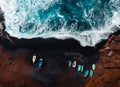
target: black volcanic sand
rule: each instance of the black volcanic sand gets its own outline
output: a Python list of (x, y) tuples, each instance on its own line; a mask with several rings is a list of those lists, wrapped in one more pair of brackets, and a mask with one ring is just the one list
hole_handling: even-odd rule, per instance
[[(12, 37), (11, 38), (15, 44), (11, 44), (8, 40), (4, 39), (1, 39), (0, 41), (0, 45), (1, 45), (11, 54), (10, 58), (13, 58), (9, 60), (17, 60), (16, 57), (20, 57), (19, 58), (24, 60), (30, 65), (27, 69), (28, 71), (30, 70), (29, 74), (28, 72), (29, 79), (30, 77), (33, 81), (34, 82), (43, 87), (54, 87), (52, 86), (61, 87), (74, 87), (74, 83), (75, 85), (75, 87), (85, 87), (87, 79), (87, 78), (84, 77), (83, 73), (81, 73), (77, 72), (77, 70), (72, 68), (68, 68), (68, 60), (74, 61), (75, 60), (81, 55), (83, 56), (82, 60), (85, 62), (80, 62), (79, 60), (79, 64), (81, 64), (85, 66), (85, 69), (90, 69), (92, 64), (95, 63), (100, 63), (99, 52), (99, 51), (107, 41), (108, 40), (105, 40), (98, 44), (94, 47), (82, 47), (77, 41), (72, 39), (63, 40), (53, 39), (55, 38), (47, 39), (36, 38), (32, 39), (19, 39)], [(44, 64), (42, 68), (39, 68), (36, 66), (37, 62), (33, 67), (32, 61), (32, 57), (34, 54), (36, 55), (38, 59), (36, 60), (39, 60), (39, 58), (43, 58), (44, 60)], [(120, 32), (120, 31), (116, 32), (115, 31), (114, 35), (118, 35)], [(26, 66), (25, 65), (25, 63), (23, 63), (22, 67)], [(19, 71), (21, 72), (25, 72), (24, 69), (23, 71)], [(31, 85), (27, 85), (28, 87)], [(30, 87), (34, 87), (33, 85)], [(110, 38), (112, 36), (111, 34)], [(19, 62), (22, 63), (22, 61)], [(20, 68), (19, 66), (18, 68)], [(17, 87), (19, 87), (18, 85)], [(22, 56), (24, 57), (21, 57)]]
[[(9, 41), (2, 39), (4, 40), (0, 40), (0, 44), (8, 50), (11, 54), (13, 58), (13, 59), (17, 57), (15, 56), (19, 56), (24, 55), (25, 60), (31, 65), (32, 69), (30, 76), (31, 78), (41, 85), (41, 84), (46, 87), (51, 87), (55, 86), (60, 87), (71, 87), (75, 86), (72, 84), (76, 84), (76, 87), (80, 87), (80, 85), (83, 86), (85, 82), (85, 78), (82, 73), (78, 73), (77, 70), (68, 68), (68, 60), (75, 60), (74, 57), (76, 57), (76, 58), (81, 55), (83, 55), (83, 61), (85, 62), (79, 62), (79, 63), (84, 65), (85, 67), (85, 69), (89, 69), (93, 63), (96, 63), (99, 59), (97, 51), (94, 47), (84, 47), (80, 46), (79, 42), (76, 41), (72, 39), (62, 40), (58, 40), (53, 38), (49, 39), (39, 39), (41, 38), (33, 39), (19, 39), (11, 37), (11, 38), (15, 44), (16, 45), (12, 45)], [(41, 69), (35, 66), (33, 66), (32, 62), (32, 58), (33, 54), (37, 55), (37, 59), (42, 58), (44, 59), (44, 64), (42, 68)]]
[[(10, 58), (8, 59), (10, 60), (5, 62), (9, 62), (9, 63), (11, 67), (10, 69), (9, 67), (7, 71), (6, 68), (2, 68), (0, 67), (2, 71), (6, 71), (6, 74), (1, 76), (0, 77), (4, 79), (2, 83), (2, 81), (0, 81), (1, 85), (3, 82), (5, 85), (6, 81), (5, 83), (7, 77), (5, 76), (9, 76), (12, 78), (10, 78), (7, 80), (8, 86), (4, 85), (1, 86), (4, 87), (21, 87), (21, 84), (22, 84), (22, 87), (75, 87), (96, 87), (95, 84), (98, 87), (102, 84), (106, 84), (108, 82), (106, 81), (105, 83), (101, 81), (102, 77), (100, 78), (99, 73), (102, 73), (101, 75), (107, 79), (111, 78), (117, 78), (117, 74), (112, 77), (112, 74), (116, 74), (114, 73), (119, 72), (119, 68), (116, 72), (113, 68), (113, 73), (112, 72), (108, 74), (106, 71), (109, 72), (108, 68), (107, 70), (104, 70), (104, 66), (98, 64), (102, 64), (101, 59), (101, 57), (104, 63), (105, 61), (105, 64), (109, 63), (107, 58), (107, 56), (105, 58), (101, 56), (107, 55), (109, 54), (106, 53), (101, 55), (101, 52), (98, 51), (101, 50), (106, 43), (111, 43), (115, 42), (116, 43), (112, 45), (109, 46), (114, 46), (113, 48), (116, 49), (119, 47), (119, 41), (116, 42), (116, 40), (111, 39), (107, 41), (108, 40), (105, 40), (98, 44), (94, 47), (84, 47), (80, 46), (79, 42), (76, 41), (72, 39), (63, 40), (53, 39), (55, 38), (47, 39), (42, 39), (38, 38), (34, 39), (19, 39), (11, 37), (11, 38), (15, 44), (14, 45), (9, 42), (8, 40), (2, 39), (0, 41), (0, 45), (6, 49), (9, 53), (9, 55), (4, 53), (0, 52), (2, 56), (6, 55), (6, 57), (2, 59), (5, 59)], [(80, 62), (79, 60), (79, 64), (81, 64), (85, 66), (85, 69), (90, 69), (92, 64), (94, 63), (97, 64), (97, 68), (99, 68), (95, 72), (95, 77), (93, 77), (94, 81), (93, 83), (91, 78), (85, 78), (83, 73), (81, 73), (77, 72), (77, 70), (72, 68), (68, 68), (68, 60), (73, 60), (71, 61), (77, 60), (77, 58), (81, 55), (83, 56), (82, 60), (85, 62)], [(42, 68), (38, 68), (36, 65), (39, 58), (43, 58), (44, 60), (44, 64)], [(115, 60), (114, 58), (114, 61), (109, 60), (110, 61), (111, 61), (110, 65), (105, 65), (105, 67), (112, 67), (112, 66), (117, 64), (119, 67), (119, 65), (118, 61), (114, 62)], [(35, 54), (38, 58), (35, 65), (32, 64), (32, 57)], [(11, 73), (15, 70), (13, 69), (17, 70), (14, 72), (21, 73), (25, 73), (25, 76), (21, 76), (21, 74), (15, 75), (9, 74), (11, 71)], [(14, 78), (18, 78), (18, 81), (22, 83), (18, 84), (15, 82)], [(114, 35), (119, 35), (120, 31), (116, 32), (115, 31)], [(13, 84), (18, 85), (16, 86), (11, 86), (8, 84)], [(102, 83), (98, 85), (97, 84), (99, 83), (99, 79)], [(23, 83), (20, 81), (25, 80), (25, 82)], [(4, 66), (5, 66), (4, 62), (3, 63), (1, 62), (0, 64), (4, 64)], [(101, 71), (100, 72), (101, 68), (103, 68), (102, 72)], [(118, 44), (118, 47), (114, 47), (117, 46), (116, 44)], [(0, 61), (4, 61), (6, 60), (0, 60)], [(13, 80), (12, 82), (8, 80)], [(104, 73), (106, 73), (105, 77), (104, 74)], [(17, 68), (14, 66), (18, 66)], [(112, 37), (112, 36), (113, 35), (109, 36)], [(105, 49), (104, 49), (102, 50), (107, 50)], [(115, 58), (117, 57), (115, 56), (114, 56)], [(13, 62), (13, 63), (11, 62), (12, 60)], [(97, 71), (98, 74), (96, 74)], [(26, 69), (21, 69), (24, 68)]]

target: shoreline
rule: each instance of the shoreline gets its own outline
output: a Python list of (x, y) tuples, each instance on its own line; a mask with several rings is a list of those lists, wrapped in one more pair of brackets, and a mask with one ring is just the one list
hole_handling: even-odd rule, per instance
[[(116, 35), (120, 34), (120, 30), (116, 32), (112, 34), (111, 34), (107, 40), (104, 40), (98, 43), (98, 45), (97, 43), (95, 47), (88, 46), (84, 47), (79, 44), (79, 42), (73, 39), (68, 39), (64, 40), (52, 38), (46, 39), (39, 38), (27, 39), (19, 39), (14, 37), (10, 37), (10, 38), (13, 42), (15, 44), (13, 44), (9, 41), (8, 40), (3, 38), (4, 39), (0, 38), (0, 44), (4, 46), (5, 48), (13, 50), (17, 49), (22, 48), (34, 51), (40, 50), (55, 51), (71, 52), (76, 52), (80, 53), (78, 52), (82, 53), (87, 56), (91, 56), (91, 54), (93, 54), (97, 52), (98, 50), (102, 48), (112, 35)], [(86, 53), (84, 52), (85, 50), (86, 52)]]

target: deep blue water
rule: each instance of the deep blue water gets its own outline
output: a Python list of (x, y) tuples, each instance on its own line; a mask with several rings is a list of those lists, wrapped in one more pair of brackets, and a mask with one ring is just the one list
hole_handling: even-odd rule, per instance
[(97, 43), (101, 41), (103, 39), (107, 39), (110, 34), (118, 30), (112, 28), (116, 27), (114, 26), (119, 27), (120, 21), (120, 0), (1, 0), (0, 5), (5, 13), (6, 25), (6, 31), (12, 36), (20, 38), (33, 38), (37, 37), (44, 38), (49, 38), (54, 37), (60, 39), (72, 38), (78, 40), (82, 46), (93, 46)]

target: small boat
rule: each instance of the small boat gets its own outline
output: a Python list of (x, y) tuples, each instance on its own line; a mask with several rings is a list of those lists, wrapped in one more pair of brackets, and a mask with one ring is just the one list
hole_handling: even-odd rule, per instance
[(77, 62), (75, 61), (73, 61), (72, 67), (75, 68), (77, 64)]
[(90, 77), (93, 77), (94, 74), (93, 70), (90, 70)]
[(79, 71), (83, 72), (84, 71), (84, 67), (85, 66), (81, 65), (81, 70)]
[(79, 72), (81, 69), (81, 65), (78, 65), (77, 71)]
[(71, 67), (72, 63), (71, 61), (68, 61), (68, 66)]
[(39, 67), (42, 67), (43, 65), (43, 59), (39, 59), (38, 64)]
[(36, 60), (36, 55), (33, 55), (32, 60), (33, 64)]
[(96, 69), (96, 65), (94, 64), (92, 64), (92, 70), (95, 70)]
[(87, 77), (89, 74), (89, 70), (87, 70), (84, 72), (84, 76)]

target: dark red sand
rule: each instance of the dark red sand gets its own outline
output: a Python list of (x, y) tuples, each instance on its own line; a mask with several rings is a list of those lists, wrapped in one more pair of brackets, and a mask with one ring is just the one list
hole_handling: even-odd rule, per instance
[(120, 35), (112, 35), (102, 49), (101, 48), (99, 52), (100, 54), (100, 59), (98, 63), (97, 64), (97, 68), (95, 72), (95, 76), (93, 78), (89, 78), (87, 83), (85, 87), (120, 87)]

